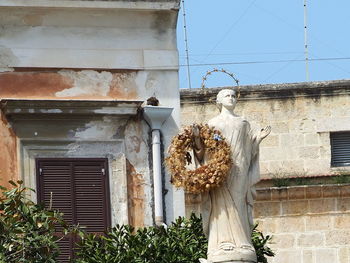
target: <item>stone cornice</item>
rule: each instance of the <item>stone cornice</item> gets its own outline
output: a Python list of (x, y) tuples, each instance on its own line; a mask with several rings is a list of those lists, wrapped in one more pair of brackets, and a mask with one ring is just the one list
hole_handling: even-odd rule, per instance
[(297, 200), (307, 199), (338, 198), (345, 198), (350, 197), (350, 184), (334, 184), (332, 185), (310, 185), (298, 186), (280, 187), (258, 188), (256, 201), (274, 201)]
[(143, 101), (101, 101), (73, 100), (24, 100), (4, 99), (0, 101), (0, 106), (5, 115), (12, 119), (33, 117), (34, 119), (37, 116), (51, 118), (54, 116), (81, 116), (116, 115), (121, 116), (130, 115), (137, 115), (139, 109)]
[[(277, 84), (256, 85), (242, 86), (241, 85), (240, 90), (241, 95), (239, 100), (277, 99), (293, 99), (299, 97), (309, 97), (316, 100), (323, 96), (333, 96), (350, 94), (350, 80), (338, 80), (334, 81), (310, 82), (295, 83)], [(181, 102), (182, 104), (191, 103), (209, 103), (214, 101), (218, 92), (223, 89), (231, 88), (233, 87), (220, 87), (216, 88), (212, 88), (203, 90), (201, 89), (180, 89)]]
[(83, 0), (54, 0), (56, 1), (48, 0), (0, 0), (0, 8), (5, 7), (18, 7), (22, 8), (26, 7), (35, 8), (78, 8), (101, 9), (121, 9), (144, 10), (149, 10), (154, 11), (159, 10), (178, 10), (180, 5), (180, 0), (158, 0), (154, 1), (146, 0), (136, 0), (132, 1), (122, 0), (109, 0), (105, 1), (97, 0), (93, 1)]

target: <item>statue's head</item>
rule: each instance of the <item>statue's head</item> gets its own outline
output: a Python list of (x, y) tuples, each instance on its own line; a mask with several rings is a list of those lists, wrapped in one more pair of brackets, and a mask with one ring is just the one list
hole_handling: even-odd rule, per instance
[(217, 97), (216, 102), (219, 109), (221, 112), (222, 107), (224, 107), (230, 110), (232, 110), (234, 109), (237, 102), (237, 90), (235, 89), (222, 89), (217, 95)]

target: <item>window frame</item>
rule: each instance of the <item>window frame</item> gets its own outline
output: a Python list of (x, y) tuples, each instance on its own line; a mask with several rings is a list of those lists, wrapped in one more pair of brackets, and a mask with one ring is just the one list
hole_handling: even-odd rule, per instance
[[(111, 227), (111, 205), (110, 184), (109, 180), (108, 159), (106, 158), (35, 158), (36, 169), (37, 197), (38, 203), (44, 203), (44, 195), (45, 193), (43, 180), (44, 178), (40, 171), (41, 165), (43, 163), (51, 163), (70, 163), (71, 168), (73, 165), (71, 164), (84, 165), (84, 162), (92, 163), (94, 162), (99, 163), (104, 171), (103, 178), (103, 182), (104, 205), (103, 212), (105, 225), (105, 231), (108, 231)], [(73, 215), (72, 219), (74, 224), (78, 223), (76, 218), (77, 208), (75, 201), (76, 195), (76, 191), (72, 188), (72, 195)], [(76, 241), (76, 237), (69, 237), (71, 243), (70, 247), (72, 247)], [(71, 169), (70, 174), (72, 184), (74, 180), (74, 173)], [(72, 258), (74, 255), (72, 249), (69, 254)], [(94, 231), (90, 233), (95, 233)]]
[(330, 132), (330, 140), (331, 160), (331, 167), (333, 168), (346, 167), (350, 167), (350, 145), (348, 150), (347, 148), (344, 152), (349, 154), (349, 162), (342, 162), (342, 160), (337, 160), (335, 156), (335, 155), (341, 153), (339, 152), (335, 152), (336, 149), (335, 148), (339, 146), (336, 141), (340, 139), (342, 139), (338, 137), (343, 135), (348, 136), (350, 141), (350, 131), (339, 131), (335, 132)]

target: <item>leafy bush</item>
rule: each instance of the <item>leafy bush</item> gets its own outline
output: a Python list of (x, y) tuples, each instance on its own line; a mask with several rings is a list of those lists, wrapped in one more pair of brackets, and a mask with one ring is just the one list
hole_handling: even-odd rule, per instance
[(62, 218), (62, 214), (55, 211), (49, 211), (27, 199), (25, 196), (25, 192), (30, 189), (23, 187), (22, 181), (18, 181), (17, 184), (12, 181), (9, 182), (16, 188), (9, 190), (0, 186), (3, 192), (0, 196), (0, 262), (12, 263), (27, 262), (33, 262), (38, 263), (45, 262), (54, 262), (59, 253), (57, 242), (59, 238), (54, 235), (55, 231), (55, 225), (59, 224), (65, 226), (64, 222)]
[(194, 262), (198, 263), (198, 259), (202, 257), (206, 257), (207, 245), (207, 241), (202, 231), (201, 220), (194, 215), (189, 219), (179, 218), (167, 228), (161, 226), (141, 228), (134, 233), (134, 228), (127, 226), (117, 226), (104, 236), (98, 236), (91, 234), (86, 235), (82, 240), (77, 251), (77, 263), (91, 263), (95, 262), (122, 263), (132, 262), (139, 263), (143, 262), (172, 263), (185, 262), (189, 263)]
[[(134, 232), (134, 228), (125, 225), (116, 227), (104, 236), (97, 236), (93, 234), (85, 234), (79, 246), (76, 263), (96, 263), (100, 262), (109, 263), (126, 263), (130, 262), (143, 263), (155, 262), (160, 263), (176, 263), (180, 262), (191, 263), (198, 263), (200, 258), (206, 258), (207, 248), (207, 240), (203, 232), (201, 219), (192, 214), (189, 219), (179, 218), (167, 228), (162, 226), (158, 227), (154, 227), (142, 228)], [(274, 256), (273, 252), (267, 245), (271, 239), (270, 235), (265, 237), (258, 229), (256, 224), (252, 233), (252, 241), (257, 253), (258, 263), (267, 263), (267, 256)]]
[[(25, 192), (30, 189), (23, 187), (22, 182), (18, 180), (17, 184), (11, 181), (9, 182), (16, 188), (9, 190), (0, 186), (3, 191), (0, 201), (0, 263), (6, 263), (41, 263), (56, 262), (59, 253), (58, 244), (59, 238), (56, 234), (56, 226), (63, 227), (63, 236), (66, 234), (79, 232), (81, 239), (77, 249), (75, 263), (148, 263), (152, 262), (163, 263), (176, 263), (180, 262), (187, 263), (198, 262), (198, 258), (206, 258), (207, 248), (207, 240), (203, 232), (201, 219), (192, 214), (189, 219), (180, 217), (168, 227), (160, 226), (141, 228), (136, 231), (130, 225), (116, 226), (103, 236), (84, 233), (76, 227), (68, 227), (64, 221), (61, 213), (45, 209), (43, 206), (36, 204), (26, 198)], [(267, 263), (266, 256), (275, 256), (267, 245), (271, 238), (270, 236), (265, 236), (255, 227), (252, 234), (252, 240), (257, 253), (259, 263)]]
[(263, 233), (257, 229), (258, 225), (259, 224), (255, 224), (255, 225), (252, 232), (252, 242), (256, 251), (257, 257), (257, 261), (260, 263), (266, 263), (268, 262), (266, 256), (271, 257), (275, 255), (273, 251), (266, 245), (271, 241), (272, 237), (268, 235), (265, 237)]

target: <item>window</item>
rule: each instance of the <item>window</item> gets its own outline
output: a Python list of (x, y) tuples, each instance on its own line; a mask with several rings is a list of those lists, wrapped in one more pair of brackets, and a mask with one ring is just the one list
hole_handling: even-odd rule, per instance
[(350, 132), (335, 132), (330, 134), (331, 148), (331, 165), (334, 167), (346, 166), (350, 166)]
[[(109, 193), (107, 170), (107, 159), (37, 159), (38, 188), (38, 198), (39, 202), (44, 203), (45, 207), (51, 207), (64, 213), (64, 219), (70, 224), (78, 224), (84, 227), (87, 232), (101, 234), (110, 226)], [(59, 244), (61, 252), (58, 262), (69, 262), (69, 257), (73, 257), (73, 248), (75, 241), (75, 237), (71, 236), (61, 240)]]

